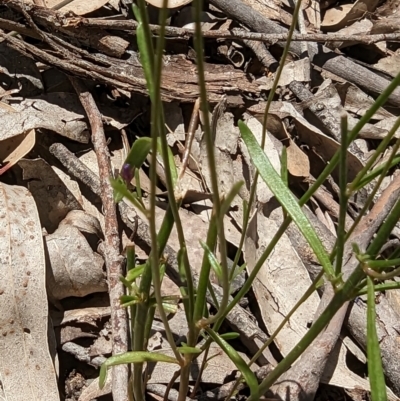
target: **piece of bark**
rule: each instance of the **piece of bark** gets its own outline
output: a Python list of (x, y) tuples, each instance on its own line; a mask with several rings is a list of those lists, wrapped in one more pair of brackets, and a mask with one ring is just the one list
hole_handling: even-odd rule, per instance
[[(117, 60), (104, 56), (96, 63), (82, 59), (72, 52), (68, 52), (68, 58), (64, 59), (59, 56), (55, 56), (33, 45), (16, 38), (0, 33), (0, 37), (4, 39), (7, 46), (25, 55), (52, 66), (56, 67), (67, 74), (111, 85), (119, 89), (147, 94), (147, 88), (142, 68), (136, 55), (127, 61)], [(206, 64), (206, 85), (210, 103), (218, 103), (222, 95), (226, 94), (228, 105), (237, 106), (243, 103), (242, 97), (243, 93), (258, 96), (260, 92), (259, 85), (251, 81), (247, 75), (231, 66), (225, 65), (214, 65)], [(199, 91), (197, 81), (198, 77), (193, 63), (180, 56), (170, 56), (169, 62), (163, 66), (163, 78), (161, 86), (161, 96), (163, 101), (194, 102), (199, 95)]]

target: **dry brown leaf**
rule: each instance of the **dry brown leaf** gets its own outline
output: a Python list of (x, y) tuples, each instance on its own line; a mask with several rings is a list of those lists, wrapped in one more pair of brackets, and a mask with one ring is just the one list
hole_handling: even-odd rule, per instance
[[(294, 61), (285, 64), (277, 86), (282, 87), (289, 85), (292, 81), (304, 82), (308, 82), (309, 78), (307, 72), (309, 69), (309, 60), (306, 58)], [(266, 77), (262, 77), (256, 81), (261, 84), (260, 86), (260, 90), (270, 90), (273, 86), (275, 79), (276, 75), (275, 73)]]
[(2, 338), (0, 342), (0, 380), (6, 401), (38, 400), (59, 400), (59, 395), (54, 367), (50, 355), (47, 337), (48, 325), (48, 304), (45, 283), (45, 262), (41, 226), (33, 197), (25, 188), (0, 184), (0, 208), (1, 212), (0, 223), (1, 231), (0, 252), (2, 263), (0, 271), (0, 323)]
[[(103, 268), (104, 264), (103, 258), (92, 250), (85, 237), (78, 228), (71, 224), (71, 220), (67, 216), (66, 221), (60, 223), (59, 228), (52, 234), (45, 237), (48, 253), (49, 263), (48, 270), (47, 285), (49, 296), (56, 300), (62, 299), (70, 296), (81, 297), (96, 292), (103, 292), (107, 291), (107, 285)], [(95, 217), (86, 215), (92, 221)], [(88, 223), (82, 223), (78, 226), (86, 225)]]
[[(365, 18), (365, 19), (356, 22), (349, 26), (345, 27), (334, 33), (336, 34), (347, 35), (349, 36), (354, 35), (370, 34), (373, 24), (370, 20)], [(331, 48), (332, 50), (337, 49), (341, 49), (346, 47), (353, 46), (359, 42), (344, 41), (346, 42), (334, 41), (336, 42), (328, 42), (327, 47)]]
[[(23, 131), (18, 135), (13, 136), (5, 139), (0, 142), (0, 159), (3, 166), (0, 170), (0, 175), (3, 174), (10, 168), (14, 165), (32, 149), (35, 143), (35, 130), (32, 129), (25, 132)], [(0, 102), (0, 109), (6, 112), (11, 113), (16, 113), (15, 109), (5, 103)]]
[[(400, 53), (396, 53), (392, 55), (387, 57), (382, 58), (373, 66), (385, 72), (391, 76), (394, 77), (399, 73)], [(399, 21), (400, 23), (400, 18)]]
[[(347, 354), (354, 351), (357, 346), (348, 336), (342, 341), (340, 338), (331, 354), (321, 378), (321, 382), (349, 390), (362, 390), (369, 393), (371, 390), (368, 378), (363, 378), (349, 369), (346, 362)], [(386, 390), (389, 401), (398, 401), (399, 399), (387, 386)], [(355, 353), (360, 353), (359, 348)]]
[[(284, 233), (271, 255), (264, 264), (255, 281), (253, 287), (264, 323), (270, 333), (274, 332), (283, 319), (309, 286), (311, 281), (307, 271), (297, 253), (293, 248), (287, 235)], [(271, 219), (264, 216), (262, 212), (257, 212), (250, 223), (245, 244), (245, 260), (247, 264), (248, 274), (252, 271), (258, 258), (278, 229), (278, 225)], [(319, 297), (315, 292), (300, 308), (298, 312), (290, 319), (290, 323), (285, 326), (278, 336), (276, 342), (281, 354), (286, 355), (306, 332), (308, 323), (312, 321), (319, 302)], [(268, 134), (266, 138), (265, 152), (276, 170), (280, 172), (280, 164), (279, 155), (282, 145), (275, 139), (275, 146), (271, 139), (272, 135)], [(274, 196), (264, 182), (264, 186), (257, 187), (257, 198), (263, 205), (267, 205)], [(262, 133), (262, 125), (256, 118), (251, 118), (246, 122), (260, 144)], [(246, 156), (244, 151), (245, 158), (251, 167), (250, 160)]]
[[(253, 284), (253, 288), (262, 317), (269, 333), (273, 333), (281, 323), (284, 318), (302, 296), (311, 283), (309, 275), (297, 253), (293, 248), (290, 239), (284, 233), (271, 255), (263, 265)], [(312, 322), (319, 303), (319, 296), (314, 292), (311, 297), (303, 304), (278, 334), (275, 341), (279, 350), (284, 356), (288, 354), (308, 330), (308, 325)], [(279, 227), (273, 220), (266, 217), (261, 213), (256, 213), (250, 224), (245, 244), (245, 260), (247, 264), (248, 274), (252, 272), (257, 261), (276, 233)]]
[[(59, 9), (65, 12), (67, 11), (71, 11), (77, 15), (84, 15), (97, 10), (107, 4), (109, 0), (73, 0), (72, 2)], [(45, 5), (47, 8), (51, 8), (61, 3), (61, 0), (44, 0)], [(29, 3), (36, 3), (32, 0), (24, 0), (24, 2)]]
[(376, 7), (379, 1), (375, 0), (357, 0), (353, 5), (352, 3), (346, 4), (341, 4), (335, 7), (328, 9), (326, 12), (321, 25), (321, 28), (326, 31), (337, 31), (347, 26), (352, 24), (361, 18), (365, 16), (368, 12), (372, 12)]
[[(291, 103), (285, 102), (273, 102), (270, 109), (270, 113), (277, 115), (279, 118), (292, 117), (296, 127), (296, 131), (299, 138), (302, 143), (306, 144), (324, 160), (329, 161), (341, 145), (335, 140), (325, 135), (315, 126), (309, 123), (294, 107)], [(348, 176), (349, 180), (353, 179), (363, 166), (362, 163), (352, 152), (348, 151)], [(256, 115), (258, 120), (262, 120), (262, 113), (265, 107), (263, 102), (248, 108), (249, 112)], [(318, 176), (322, 171), (316, 171), (316, 166), (313, 166), (312, 172), (313, 176)], [(335, 102), (340, 102), (340, 99), (335, 99)], [(330, 102), (328, 107), (331, 107)], [(333, 120), (336, 117), (332, 116)]]

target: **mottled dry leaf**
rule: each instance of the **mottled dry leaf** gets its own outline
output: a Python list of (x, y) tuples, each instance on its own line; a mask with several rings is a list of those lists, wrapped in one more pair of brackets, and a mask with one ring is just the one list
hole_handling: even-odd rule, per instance
[(400, 56), (400, 54), (393, 54), (393, 55), (386, 57), (380, 59), (374, 66), (382, 71), (383, 71), (394, 77), (398, 74), (399, 70)]
[[(358, 35), (366, 34), (370, 34), (373, 24), (369, 19), (363, 19), (341, 29), (334, 34), (346, 35), (350, 36), (355, 34)], [(327, 47), (331, 48), (332, 50), (337, 49), (341, 49), (346, 47), (353, 46), (359, 42), (344, 41), (346, 42), (337, 41), (332, 42), (328, 42)]]
[[(340, 145), (335, 139), (331, 138), (324, 134), (318, 128), (311, 124), (295, 109), (293, 105), (287, 102), (274, 102), (269, 113), (277, 115), (281, 118), (288, 117), (292, 117), (297, 130), (297, 133), (301, 142), (306, 144), (321, 156), (325, 161), (329, 161), (338, 149), (339, 149)], [(348, 153), (348, 179), (353, 180), (356, 174), (360, 171), (363, 166), (362, 162), (350, 151)], [(262, 118), (259, 112), (265, 107), (261, 104), (249, 107), (249, 111), (256, 114), (258, 119)], [(328, 107), (333, 107), (330, 102)], [(340, 101), (335, 98), (335, 102)], [(320, 174), (313, 174), (318, 176)]]
[[(27, 130), (29, 131), (18, 133), (20, 134), (5, 139), (0, 142), (0, 159), (3, 166), (0, 170), (0, 175), (5, 172), (14, 165), (32, 149), (35, 143), (35, 130)], [(7, 104), (0, 102), (0, 114), (4, 114), (1, 112), (10, 113), (14, 113), (16, 112), (12, 107)]]
[(108, 374), (106, 378), (106, 381), (104, 386), (101, 390), (99, 387), (99, 378), (95, 378), (89, 385), (89, 386), (84, 388), (78, 400), (79, 401), (91, 401), (100, 397), (111, 393), (111, 387), (112, 375)]
[[(285, 233), (276, 246), (271, 255), (264, 264), (255, 281), (253, 287), (264, 323), (269, 333), (273, 333), (283, 319), (309, 286), (311, 282), (307, 271), (297, 253), (293, 248), (289, 239)], [(245, 259), (249, 274), (252, 271), (258, 258), (269, 243), (278, 229), (278, 225), (271, 219), (264, 216), (263, 211), (256, 213), (250, 223), (245, 244)], [(296, 314), (290, 319), (290, 323), (285, 326), (276, 339), (276, 343), (281, 353), (285, 356), (307, 331), (307, 326), (312, 320), (320, 299), (317, 294), (313, 294), (300, 308)], [(278, 172), (280, 171), (279, 155), (282, 145), (277, 141), (274, 145), (268, 134), (264, 150)], [(246, 122), (259, 142), (261, 142), (262, 126), (254, 117)], [(260, 187), (262, 194), (257, 189), (257, 199), (267, 206), (270, 200), (274, 198), (269, 189)]]
[(0, 229), (1, 233), (0, 250), (1, 263), (0, 276), (0, 328), (2, 336), (0, 343), (0, 379), (6, 401), (40, 400), (59, 401), (59, 396), (54, 367), (50, 356), (47, 338), (48, 322), (48, 306), (45, 285), (45, 262), (41, 226), (33, 197), (25, 188), (0, 184)]
[[(81, 297), (96, 292), (103, 292), (107, 291), (107, 285), (103, 268), (104, 264), (103, 258), (92, 250), (85, 237), (75, 226), (71, 225), (67, 215), (67, 220), (60, 224), (59, 228), (52, 234), (45, 237), (48, 252), (49, 264), (48, 269), (47, 286), (49, 294), (53, 299), (62, 299), (71, 296)], [(90, 215), (90, 219), (95, 218)]]
[[(301, 297), (311, 284), (309, 274), (291, 243), (287, 235), (283, 234), (271, 255), (263, 265), (253, 285), (254, 290), (264, 323), (269, 333), (273, 333), (281, 323), (284, 318)], [(312, 322), (319, 303), (319, 296), (315, 292), (297, 311), (276, 337), (275, 343), (280, 351), (284, 356), (288, 354), (308, 330), (308, 325)], [(262, 212), (256, 214), (250, 224), (245, 244), (245, 260), (250, 275), (257, 261), (276, 233), (279, 227), (274, 221), (264, 216)]]

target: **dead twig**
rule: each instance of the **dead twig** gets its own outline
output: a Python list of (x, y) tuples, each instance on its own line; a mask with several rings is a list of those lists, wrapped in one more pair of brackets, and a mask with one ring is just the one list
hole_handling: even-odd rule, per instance
[[(306, 34), (294, 33), (291, 41), (320, 42), (324, 43), (333, 41), (354, 42), (362, 43), (367, 45), (384, 41), (400, 41), (400, 33), (396, 33), (378, 34), (363, 34), (347, 35), (332, 33), (325, 34), (315, 33)], [(279, 41), (287, 41), (288, 33), (263, 33), (251, 32), (241, 29), (235, 29), (231, 31), (223, 30), (215, 30), (203, 31), (202, 33), (205, 38), (227, 39), (236, 39), (240, 40), (244, 39), (258, 41), (273, 44)], [(84, 26), (90, 28), (108, 29), (130, 31), (135, 31), (138, 25), (136, 21), (130, 20), (121, 21), (111, 20), (103, 20), (92, 18), (75, 18), (66, 17), (63, 22), (68, 26)], [(194, 36), (195, 31), (191, 29), (174, 27), (165, 27), (167, 38), (188, 39)], [(160, 25), (150, 25), (150, 29), (154, 34), (158, 34), (160, 29)]]
[[(128, 351), (127, 322), (126, 310), (121, 307), (119, 299), (124, 292), (124, 287), (118, 278), (123, 274), (122, 267), (122, 259), (120, 253), (120, 242), (117, 219), (116, 208), (113, 197), (113, 191), (109, 181), (112, 174), (109, 154), (103, 127), (101, 115), (91, 94), (85, 87), (82, 82), (75, 78), (70, 78), (71, 82), (74, 87), (85, 110), (90, 124), (92, 135), (91, 134), (92, 141), (97, 158), (99, 169), (101, 195), (105, 221), (105, 241), (104, 254), (108, 280), (111, 311), (111, 321), (113, 337), (112, 347), (114, 355), (123, 353)], [(128, 398), (128, 365), (120, 365), (113, 368), (113, 379), (112, 384), (113, 399), (116, 401), (126, 401)]]

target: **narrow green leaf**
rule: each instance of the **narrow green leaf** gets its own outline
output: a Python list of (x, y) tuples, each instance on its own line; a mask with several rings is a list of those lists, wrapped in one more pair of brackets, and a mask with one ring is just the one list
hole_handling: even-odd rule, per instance
[(154, 89), (153, 71), (154, 69), (154, 50), (152, 49), (151, 34), (148, 29), (147, 33), (145, 30), (146, 28), (146, 21), (142, 21), (142, 15), (139, 8), (136, 4), (132, 4), (132, 9), (136, 19), (138, 21), (138, 25), (136, 29), (136, 37), (139, 50), (140, 57), (140, 61), (143, 68), (146, 82), (151, 100), (154, 102), (154, 96), (155, 98)]
[(251, 131), (242, 120), (238, 122), (242, 137), (248, 149), (250, 155), (254, 164), (258, 170), (261, 176), (282, 206), (299, 228), (315, 253), (325, 272), (330, 280), (334, 280), (334, 271), (327, 252), (324, 247), (319, 237), (308, 219), (302, 211), (296, 199), (291, 192), (285, 185), (281, 178), (274, 168), (264, 152), (261, 148)]
[(251, 395), (254, 399), (259, 400), (258, 382), (255, 375), (243, 359), (233, 347), (227, 342), (217, 333), (213, 330), (207, 327), (206, 331), (210, 336), (224, 351), (232, 361), (242, 374), (246, 382), (250, 389)]
[(140, 168), (146, 159), (151, 149), (151, 143), (152, 139), (148, 137), (144, 137), (138, 139), (134, 142), (126, 159), (124, 164), (129, 164), (133, 168)]
[(382, 364), (379, 342), (376, 329), (375, 293), (373, 280), (369, 277), (367, 277), (367, 289), (368, 293), (367, 300), (367, 347), (368, 369), (368, 373), (370, 384), (372, 401), (383, 401), (387, 400), (387, 397), (385, 381)]
[(121, 282), (122, 282), (125, 287), (130, 289), (131, 287), (131, 283), (122, 276), (119, 277), (119, 278)]
[(236, 332), (227, 332), (229, 333), (220, 334), (220, 337), (225, 340), (232, 340), (236, 339), (240, 337), (240, 334)]
[(178, 350), (183, 354), (199, 354), (203, 351), (199, 348), (195, 347), (184, 346), (180, 346), (182, 347), (177, 347)]
[(125, 198), (128, 200), (137, 208), (143, 213), (146, 214), (146, 210), (138, 199), (136, 195), (131, 192), (127, 187), (126, 182), (123, 181), (121, 177), (116, 178), (118, 179), (110, 178), (110, 183), (114, 191), (114, 200), (117, 204)]
[(200, 242), (200, 243), (206, 254), (210, 263), (210, 264), (219, 280), (222, 280), (222, 270), (221, 266), (213, 253), (205, 242), (201, 241)]
[[(370, 171), (362, 178), (360, 180), (354, 187), (352, 185), (352, 190), (355, 192), (359, 190), (365, 186), (369, 183), (374, 179), (379, 176), (386, 167), (385, 163), (383, 164), (382, 164)], [(390, 163), (389, 169), (393, 168), (395, 166), (400, 163), (400, 155), (396, 155)]]
[(109, 358), (101, 365), (99, 377), (99, 387), (103, 389), (106, 379), (107, 371), (109, 367), (122, 364), (131, 364), (149, 362), (162, 362), (169, 363), (178, 364), (178, 361), (174, 358), (170, 356), (160, 353), (143, 351), (133, 351), (113, 356)]
[(282, 150), (282, 154), (280, 159), (281, 163), (281, 177), (284, 184), (288, 187), (288, 175), (287, 156), (287, 147), (285, 146), (283, 146)]
[(135, 296), (126, 295), (122, 295), (120, 298), (120, 302), (122, 307), (126, 307), (130, 306), (135, 305), (141, 302), (139, 298)]
[(126, 279), (127, 281), (132, 283), (134, 281), (140, 276), (143, 274), (144, 269), (145, 265), (143, 264), (144, 265), (139, 265), (132, 269), (131, 269), (127, 272)]
[[(171, 176), (174, 187), (178, 179), (178, 172), (176, 166), (175, 160), (172, 152), (170, 148), (168, 146), (167, 150)], [(162, 149), (161, 139), (159, 137), (157, 141), (157, 146), (158, 152), (161, 156), (163, 154)]]

